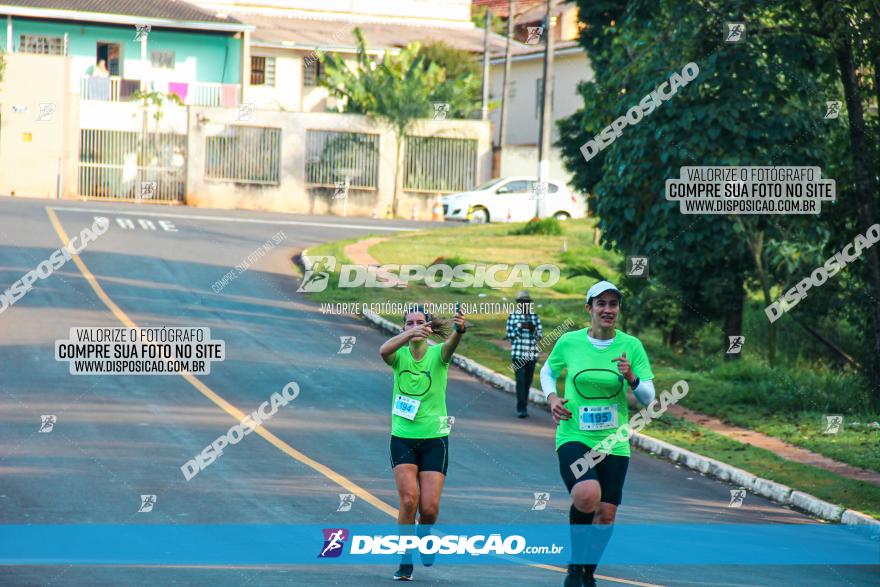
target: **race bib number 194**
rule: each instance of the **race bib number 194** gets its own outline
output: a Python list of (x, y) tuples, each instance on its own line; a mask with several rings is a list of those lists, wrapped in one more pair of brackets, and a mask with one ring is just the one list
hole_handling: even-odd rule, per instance
[(606, 405), (602, 406), (580, 406), (579, 421), (580, 430), (591, 431), (600, 430), (604, 430), (618, 427), (618, 410), (617, 405)]
[(393, 414), (410, 420), (414, 420), (420, 405), (420, 400), (416, 400), (402, 395), (397, 395), (395, 399), (393, 410)]

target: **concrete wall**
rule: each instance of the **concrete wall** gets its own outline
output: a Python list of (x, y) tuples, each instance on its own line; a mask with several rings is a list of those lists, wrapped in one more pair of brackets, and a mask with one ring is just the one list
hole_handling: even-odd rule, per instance
[[(508, 145), (502, 150), (500, 166), (500, 177), (518, 175), (537, 175), (537, 147), (533, 145)], [(572, 190), (576, 189), (570, 184), (572, 176), (565, 168), (558, 148), (552, 146), (550, 156), (550, 179), (565, 182)]]
[[(220, 208), (258, 209), (323, 214), (345, 214), (353, 216), (370, 216), (375, 209), (379, 217), (383, 217), (393, 197), (396, 141), (392, 132), (359, 115), (327, 113), (284, 113), (258, 110), (252, 122), (235, 121), (235, 110), (204, 107), (188, 107), (188, 167), (187, 204)], [(380, 154), (378, 190), (351, 190), (347, 201), (332, 199), (332, 189), (306, 189), (305, 182), (306, 146), (305, 138), (308, 129), (380, 133)], [(280, 186), (254, 186), (205, 179), (205, 138), (220, 133), (227, 124), (282, 128), (282, 160)], [(427, 120), (418, 122), (412, 133), (418, 135), (457, 138), (473, 138), (478, 140), (478, 183), (488, 180), (491, 173), (491, 157), (490, 130), (488, 124), (478, 121), (436, 121)], [(418, 219), (429, 219), (435, 195), (401, 192), (397, 215), (409, 218), (415, 206)]]
[[(396, 141), (392, 130), (377, 126), (364, 116), (333, 113), (285, 112), (257, 108), (250, 121), (241, 121), (241, 109), (165, 105), (157, 130), (187, 135), (187, 205), (340, 214), (369, 215), (375, 210), (380, 217), (384, 216), (394, 191)], [(79, 140), (81, 128), (140, 132), (144, 114), (140, 103), (119, 103), (84, 100), (69, 91), (70, 57), (9, 53), (5, 79), (0, 88), (0, 193), (37, 197), (55, 197), (60, 167), (62, 198), (78, 198)], [(306, 131), (311, 129), (378, 133), (380, 137), (380, 156), (378, 188), (373, 190), (351, 190), (347, 202), (332, 199), (331, 188), (305, 188)], [(282, 136), (280, 186), (260, 186), (204, 179), (205, 139), (233, 124), (281, 128)], [(478, 143), (478, 164), (475, 185), (490, 178), (492, 156), (489, 124), (479, 121), (424, 121), (416, 123), (411, 135), (477, 139)], [(399, 216), (410, 217), (415, 206), (418, 218), (427, 219), (437, 194), (405, 193), (401, 191), (398, 209)], [(43, 121), (39, 120), (40, 103), (53, 104), (52, 116)], [(156, 123), (150, 110), (147, 114), (149, 132), (156, 132)]]
[[(537, 99), (537, 80), (543, 77), (543, 52), (539, 58), (524, 59), (515, 57), (511, 63), (511, 78), (512, 85), (507, 107), (507, 145), (536, 145), (539, 140), (539, 109), (536, 109)], [(585, 54), (579, 47), (575, 52), (562, 55), (557, 54), (554, 61), (555, 78), (552, 118), (554, 122), (550, 139), (554, 142), (558, 139), (558, 132), (555, 121), (570, 115), (584, 105), (576, 86), (582, 81), (593, 79), (594, 75)], [(492, 64), (490, 71), (490, 89), (491, 99), (500, 101), (502, 91), (504, 68), (503, 63)], [(497, 145), (499, 129), (500, 106), (489, 113), (494, 129), (493, 140)]]
[(560, 40), (573, 40), (578, 38), (580, 30), (579, 9), (575, 6), (571, 6), (559, 15)]
[[(252, 47), (250, 53), (255, 56), (270, 56), (275, 58), (276, 70), (274, 86), (262, 85), (257, 86), (247, 85), (243, 101), (255, 104), (257, 108), (287, 111), (314, 112), (324, 112), (335, 109), (338, 102), (336, 98), (330, 97), (327, 89), (319, 86), (303, 86), (303, 60), (310, 56), (314, 59), (314, 53), (264, 47)], [(352, 58), (344, 60), (352, 69), (356, 69), (356, 60)]]
[[(69, 58), (58, 56), (19, 54), (3, 54), (6, 65), (4, 81), (0, 83), (0, 193), (26, 197), (56, 198), (59, 173), (64, 187), (62, 195), (68, 194), (71, 187), (75, 188), (75, 169), (70, 167), (70, 159), (77, 157), (78, 101), (69, 92)], [(52, 113), (41, 118), (41, 104)]]
[(275, 85), (250, 85), (249, 81), (243, 101), (255, 104), (257, 108), (267, 109), (271, 108), (289, 111), (300, 111), (302, 88), (302, 59), (289, 50), (260, 47), (251, 47), (250, 52), (251, 56), (258, 56), (275, 57)]
[[(112, 102), (81, 100), (79, 104), (79, 129), (98, 129), (128, 131), (141, 131), (142, 125), (143, 109), (140, 102)], [(172, 132), (185, 135), (187, 127), (186, 107), (169, 104), (162, 108), (158, 126), (158, 132)], [(148, 123), (148, 129), (151, 133), (157, 130), (157, 123), (154, 117), (155, 109), (151, 108), (147, 111)]]

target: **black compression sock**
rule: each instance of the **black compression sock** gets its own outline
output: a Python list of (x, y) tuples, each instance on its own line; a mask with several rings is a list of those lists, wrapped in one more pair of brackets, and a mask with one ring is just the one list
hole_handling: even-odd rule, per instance
[(596, 524), (594, 527), (591, 543), (589, 547), (589, 551), (591, 559), (597, 561), (596, 563), (588, 563), (584, 565), (585, 576), (592, 579), (596, 570), (598, 561), (602, 555), (610, 539), (613, 529), (613, 524)]
[(584, 512), (579, 510), (572, 504), (569, 511), (570, 530), (571, 536), (571, 564), (584, 565), (585, 561), (589, 560), (589, 539), (586, 526), (591, 526), (596, 512)]
[(569, 515), (570, 524), (577, 525), (592, 524), (595, 512), (583, 512), (579, 510), (573, 505), (571, 505)]

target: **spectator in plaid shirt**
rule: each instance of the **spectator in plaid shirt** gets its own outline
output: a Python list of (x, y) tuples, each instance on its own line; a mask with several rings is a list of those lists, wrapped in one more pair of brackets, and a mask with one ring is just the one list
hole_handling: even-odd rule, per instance
[(526, 291), (520, 291), (517, 296), (517, 310), (509, 315), (506, 325), (506, 336), (511, 342), (512, 365), (515, 372), (517, 399), (517, 417), (522, 418), (528, 417), (527, 409), (529, 392), (531, 385), (538, 356), (537, 345), (543, 335), (543, 329), (540, 319), (537, 314), (533, 312), (532, 300)]

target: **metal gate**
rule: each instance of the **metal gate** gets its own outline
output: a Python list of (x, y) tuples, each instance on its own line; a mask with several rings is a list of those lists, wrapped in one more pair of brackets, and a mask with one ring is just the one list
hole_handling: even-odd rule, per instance
[(78, 183), (78, 194), (83, 197), (144, 202), (183, 202), (185, 193), (186, 159), (186, 135), (181, 134), (106, 130), (96, 129), (81, 129)]
[(310, 187), (325, 187), (332, 188), (347, 178), (352, 189), (376, 190), (378, 186), (379, 164), (379, 134), (373, 134), (318, 130), (306, 130), (306, 184)]
[(405, 140), (405, 150), (404, 189), (411, 192), (448, 193), (468, 190), (477, 184), (478, 141), (474, 139), (459, 139), (440, 137), (407, 136)]
[(279, 185), (281, 177), (281, 128), (227, 125), (220, 134), (205, 138), (205, 179), (225, 181), (242, 184)]

